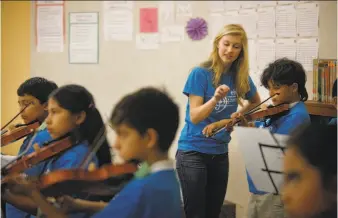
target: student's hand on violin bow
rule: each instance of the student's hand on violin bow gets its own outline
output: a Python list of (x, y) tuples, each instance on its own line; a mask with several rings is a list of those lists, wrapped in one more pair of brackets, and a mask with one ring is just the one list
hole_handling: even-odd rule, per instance
[(204, 128), (202, 132), (203, 134), (204, 135), (208, 137), (212, 135), (213, 132), (220, 128), (219, 123), (220, 122), (215, 122), (213, 123), (212, 123), (208, 125)]
[(6, 181), (8, 185), (8, 189), (14, 194), (30, 196), (34, 190), (37, 190), (37, 188), (35, 183), (29, 180), (25, 174), (15, 174), (8, 176), (6, 179)]
[(64, 213), (69, 214), (67, 213), (80, 212), (81, 208), (77, 201), (78, 200), (67, 195), (59, 197), (56, 200), (57, 204), (60, 206), (60, 210)]

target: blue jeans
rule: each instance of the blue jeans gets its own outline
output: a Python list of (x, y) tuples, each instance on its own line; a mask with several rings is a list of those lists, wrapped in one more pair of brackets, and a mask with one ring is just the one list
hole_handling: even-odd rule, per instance
[(216, 155), (206, 154), (194, 151), (186, 151), (178, 150), (176, 154), (176, 167), (182, 190), (184, 205), (184, 209), (186, 218), (218, 218), (223, 204), (226, 192), (228, 180), (229, 164), (228, 153)]

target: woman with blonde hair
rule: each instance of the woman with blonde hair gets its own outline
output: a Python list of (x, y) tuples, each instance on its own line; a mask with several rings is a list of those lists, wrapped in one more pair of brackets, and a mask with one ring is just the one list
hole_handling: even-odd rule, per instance
[[(231, 24), (225, 26), (215, 38), (213, 44), (213, 49), (208, 60), (193, 68), (189, 75), (186, 83), (183, 92), (189, 98), (186, 108), (185, 126), (182, 130), (178, 143), (178, 150), (176, 154), (178, 176), (181, 184), (186, 218), (218, 218), (224, 199), (227, 187), (229, 166), (228, 157), (228, 144), (230, 140), (230, 133), (227, 131), (222, 131), (211, 137), (207, 137), (216, 130), (224, 126), (235, 116), (239, 113), (244, 113), (260, 102), (260, 98), (253, 82), (249, 75), (248, 56), (248, 45), (246, 33), (240, 25)], [(239, 104), (243, 107), (236, 113)], [(244, 105), (243, 100), (247, 101)]]

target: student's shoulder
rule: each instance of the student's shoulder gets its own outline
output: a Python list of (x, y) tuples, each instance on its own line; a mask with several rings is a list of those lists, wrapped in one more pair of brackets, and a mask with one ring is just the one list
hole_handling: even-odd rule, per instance
[(297, 103), (292, 109), (291, 107), (290, 113), (289, 113), (291, 117), (295, 118), (304, 119), (310, 119), (310, 116), (307, 110), (304, 102), (301, 102)]

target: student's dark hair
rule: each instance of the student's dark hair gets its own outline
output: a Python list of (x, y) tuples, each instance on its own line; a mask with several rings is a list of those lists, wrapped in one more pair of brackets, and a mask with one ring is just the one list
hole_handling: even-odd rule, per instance
[[(87, 140), (91, 146), (98, 133), (103, 129), (104, 124), (102, 118), (98, 110), (95, 106), (95, 102), (93, 97), (91, 93), (87, 89), (79, 85), (72, 84), (63, 86), (51, 93), (50, 97), (57, 102), (59, 106), (67, 110), (73, 114), (79, 113), (83, 111), (87, 114), (84, 122), (80, 125), (78, 129), (80, 134), (82, 138)], [(102, 166), (104, 164), (111, 163), (110, 149), (106, 138), (104, 142), (96, 153), (99, 162), (99, 166)]]
[(167, 152), (169, 149), (175, 137), (179, 123), (179, 111), (178, 107), (166, 93), (155, 88), (149, 87), (145, 87), (124, 97), (118, 102), (113, 111), (111, 117), (111, 124), (116, 127), (122, 124), (126, 124), (130, 127), (135, 129), (142, 135), (150, 128), (154, 129), (158, 135), (158, 143), (159, 149), (163, 152)]
[(332, 92), (332, 97), (337, 97), (337, 79), (336, 79), (333, 85)]
[(306, 80), (306, 73), (303, 67), (299, 62), (295, 61), (285, 58), (281, 58), (269, 64), (264, 70), (262, 74), (260, 79), (263, 86), (268, 89), (269, 88), (268, 83), (271, 80), (274, 84), (279, 85), (291, 85), (294, 83), (298, 84), (298, 91), (302, 102), (308, 100), (308, 94), (305, 86)]
[(337, 177), (337, 126), (333, 125), (315, 124), (304, 124), (292, 132), (292, 133), (287, 143), (289, 148), (296, 148), (300, 155), (311, 165), (319, 170), (320, 172), (324, 187), (322, 188), (327, 188), (332, 187), (332, 183), (333, 179)]
[(33, 77), (29, 79), (28, 79), (21, 84), (17, 90), (17, 95), (19, 96), (30, 95), (36, 98), (40, 101), (41, 104), (46, 103), (51, 92), (58, 88), (58, 86), (53, 82), (41, 77)]

